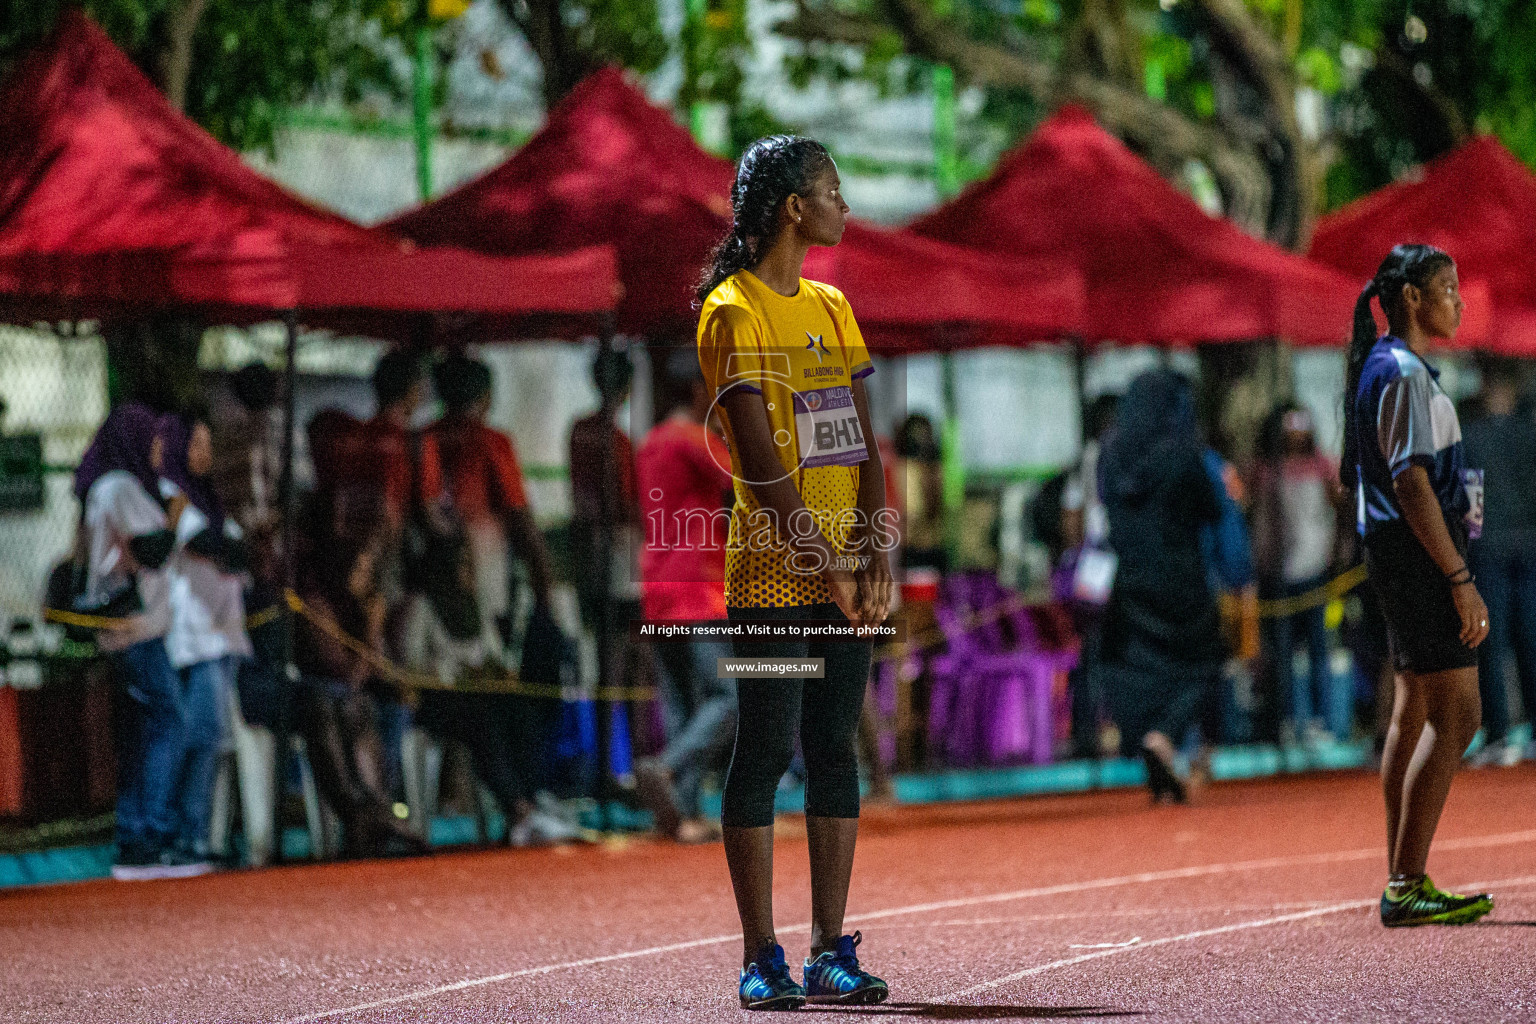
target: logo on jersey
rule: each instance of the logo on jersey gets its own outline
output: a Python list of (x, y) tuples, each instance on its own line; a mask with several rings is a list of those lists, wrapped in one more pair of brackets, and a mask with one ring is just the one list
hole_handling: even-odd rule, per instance
[(830, 354), (823, 339), (823, 335), (811, 335), (809, 331), (806, 332), (808, 339), (807, 350), (815, 353), (819, 363), (821, 363), (824, 355)]

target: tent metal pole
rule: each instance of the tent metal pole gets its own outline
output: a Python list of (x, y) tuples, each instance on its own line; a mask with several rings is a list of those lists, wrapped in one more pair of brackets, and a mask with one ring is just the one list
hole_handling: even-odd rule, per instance
[(415, 29), (412, 68), (413, 131), (415, 150), (417, 184), (420, 201), (426, 203), (433, 197), (432, 155), (433, 129), (431, 121), (433, 66), (432, 31), (429, 23), (424, 19)]
[[(599, 577), (596, 628), (599, 689), (607, 690), (615, 685), (615, 610), (612, 594), (614, 542), (614, 520), (619, 511), (619, 496), (616, 492), (613, 434), (614, 425), (608, 419), (607, 394), (600, 394), (601, 428), (599, 432), (599, 519), (596, 540), (596, 569)], [(617, 795), (617, 784), (613, 774), (614, 720), (624, 710), (611, 702), (599, 699), (594, 703), (598, 721), (599, 761), (597, 780), (601, 826), (604, 831), (609, 831), (608, 801)], [(615, 350), (615, 321), (612, 313), (604, 313), (599, 324), (599, 358)]]
[[(291, 733), (288, 714), (298, 673), (294, 661), (296, 616), (287, 600), (287, 593), (295, 588), (297, 571), (296, 546), (297, 489), (295, 483), (294, 460), (295, 454), (298, 310), (289, 310), (285, 315), (285, 366), (284, 370), (282, 463), (279, 481), (281, 568), (282, 593), (278, 596), (283, 613), (282, 663), (277, 677), (278, 712), (275, 718), (275, 748), (278, 761), (278, 780), (283, 779)], [(281, 823), (276, 812), (280, 805), (278, 785), (272, 792), (274, 829), (272, 855), (273, 863), (281, 864), (284, 860)], [(312, 857), (319, 858), (324, 851), (311, 851)]]
[(946, 351), (941, 356), (941, 371), (943, 406), (943, 421), (940, 440), (942, 494), (945, 517), (945, 545), (951, 570), (958, 568), (965, 490), (965, 467), (960, 445), (960, 425), (953, 353)]
[(1079, 404), (1080, 450), (1088, 442), (1088, 413), (1089, 401), (1087, 389), (1087, 351), (1085, 341), (1081, 335), (1073, 335), (1070, 339), (1073, 354), (1076, 388)]

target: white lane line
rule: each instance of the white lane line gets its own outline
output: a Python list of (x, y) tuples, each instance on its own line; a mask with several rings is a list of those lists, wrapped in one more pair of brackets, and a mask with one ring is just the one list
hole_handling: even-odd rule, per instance
[[(1355, 909), (1364, 909), (1378, 904), (1379, 898), (1341, 902), (1313, 909), (1194, 931), (1181, 934), (1107, 948), (1034, 966), (1006, 976), (937, 997), (933, 1003), (945, 1003), (993, 989), (1036, 975), (1111, 956), (1182, 942), (1309, 919)], [(1492, 881), (1471, 882), (1452, 888), (1464, 891), (1493, 890), (1504, 889), (1536, 883), (1536, 875)]]
[(305, 1024), (330, 1018), (428, 998), (447, 993), (563, 970), (592, 966), (646, 956), (673, 952), (740, 939), (739, 932), (723, 936), (716, 936), (560, 963), (551, 964), (451, 983), (364, 1003), (289, 1019), (283, 1024)]
[(1376, 903), (1375, 899), (1342, 902), (1314, 909), (1185, 933), (1141, 942), (1131, 946), (1116, 947), (1066, 958), (1028, 968), (1003, 977), (940, 996), (933, 1002), (946, 1003), (1015, 982), (1034, 975), (1136, 950), (1143, 950), (1180, 942), (1307, 919), (1350, 909), (1366, 908)]
[[(1283, 902), (1267, 905), (1226, 905), (1182, 906), (1170, 908), (1094, 909), (1090, 915), (1096, 919), (1107, 918), (1254, 912), (1311, 909), (1326, 905), (1328, 901), (1303, 901), (1299, 902)], [(882, 929), (945, 927), (972, 927), (1005, 924), (1019, 924), (1066, 920), (1083, 920), (1086, 913), (1079, 911), (1068, 913), (1009, 915), (986, 917), (927, 919), (919, 921), (895, 921), (882, 925)]]
[[(1380, 857), (1383, 851), (1375, 848), (1331, 853), (1208, 865), (1112, 877), (906, 906), (846, 916), (845, 924), (920, 913), (1129, 885), (1247, 871)], [(303, 1024), (522, 978), (739, 940), (739, 934), (730, 934), (546, 965), (440, 985), (368, 1002), (288, 1019), (281, 1024)], [(1436, 851), (1469, 849), (1536, 841), (1536, 829), (1439, 842)], [(777, 932), (792, 933), (810, 930), (809, 922), (776, 927)], [(1153, 943), (1143, 943), (1141, 949)]]
[[(1074, 893), (1134, 884), (1144, 884), (1232, 873), (1379, 858), (1385, 860), (1384, 850), (1377, 847), (1363, 849), (1186, 867), (1111, 877), (905, 906), (847, 916), (844, 921), (853, 923), (942, 910), (954, 909), (1054, 895)], [(1536, 829), (1480, 837), (1471, 837), (1437, 843), (1434, 848), (1438, 852), (1471, 849), (1536, 841)]]

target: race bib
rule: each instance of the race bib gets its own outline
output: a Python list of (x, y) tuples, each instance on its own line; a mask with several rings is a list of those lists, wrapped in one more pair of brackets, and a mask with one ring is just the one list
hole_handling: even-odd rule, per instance
[(804, 469), (832, 465), (854, 466), (867, 460), (867, 449), (850, 387), (835, 386), (822, 389), (794, 393), (795, 422), (800, 463)]
[(1463, 474), (1463, 483), (1470, 507), (1464, 517), (1469, 539), (1479, 539), (1482, 533), (1484, 516), (1484, 469), (1464, 469)]

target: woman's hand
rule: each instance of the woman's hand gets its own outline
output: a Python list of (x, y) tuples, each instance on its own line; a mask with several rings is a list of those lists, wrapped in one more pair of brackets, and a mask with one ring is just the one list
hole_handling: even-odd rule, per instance
[(862, 624), (861, 598), (859, 580), (854, 574), (843, 568), (829, 564), (822, 574), (837, 606), (855, 627)]
[(1485, 640), (1489, 632), (1487, 607), (1475, 587), (1470, 581), (1461, 585), (1452, 587), (1452, 598), (1461, 622), (1460, 641), (1469, 648), (1476, 648)]
[(867, 562), (855, 575), (858, 585), (859, 608), (863, 624), (876, 625), (883, 623), (889, 615), (894, 595), (894, 583), (887, 554), (872, 545), (867, 545)]

